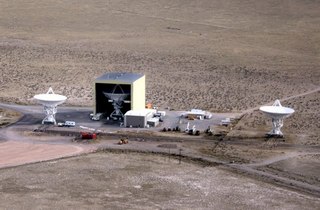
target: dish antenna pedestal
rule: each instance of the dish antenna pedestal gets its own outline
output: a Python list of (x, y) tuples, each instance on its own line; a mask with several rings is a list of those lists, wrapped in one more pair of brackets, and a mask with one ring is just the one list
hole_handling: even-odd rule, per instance
[(39, 94), (34, 96), (34, 99), (37, 100), (38, 103), (42, 104), (44, 109), (44, 114), (45, 112), (46, 116), (42, 121), (42, 125), (43, 124), (49, 123), (56, 124), (55, 115), (57, 112), (57, 106), (60, 104), (64, 103), (67, 98), (67, 97), (62, 95), (56, 94), (53, 91), (51, 87), (50, 87), (46, 94)]
[[(111, 118), (115, 120), (119, 120), (121, 118), (123, 119), (124, 116), (122, 112), (121, 113), (122, 104), (125, 103), (130, 103), (130, 101), (125, 101), (129, 94), (125, 93), (121, 87), (120, 85), (116, 85), (110, 93), (104, 92), (102, 93), (108, 98), (108, 102), (111, 102), (114, 108), (114, 110), (110, 115)], [(118, 88), (121, 91), (118, 93), (116, 93), (116, 89)]]
[(266, 134), (269, 136), (276, 136), (283, 137), (283, 132), (282, 134), (281, 129), (283, 126), (283, 119), (289, 116), (294, 113), (294, 110), (290, 108), (282, 106), (279, 100), (276, 100), (272, 106), (264, 106), (260, 107), (260, 110), (268, 116), (272, 118), (272, 130), (268, 133)]

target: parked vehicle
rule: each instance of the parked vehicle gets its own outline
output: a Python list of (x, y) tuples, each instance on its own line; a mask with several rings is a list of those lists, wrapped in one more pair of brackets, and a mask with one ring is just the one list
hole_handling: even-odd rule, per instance
[(80, 131), (81, 139), (96, 139), (97, 138), (97, 134), (96, 133), (86, 132), (81, 132)]
[(73, 121), (65, 121), (64, 126), (69, 127), (75, 127), (76, 123)]
[(231, 122), (230, 118), (226, 118), (220, 121), (222, 122), (220, 124), (224, 126), (228, 126)]
[(124, 144), (128, 144), (129, 143), (128, 138), (121, 138), (118, 143), (120, 145)]
[(65, 125), (65, 123), (63, 122), (59, 122), (57, 123), (58, 127), (64, 127)]

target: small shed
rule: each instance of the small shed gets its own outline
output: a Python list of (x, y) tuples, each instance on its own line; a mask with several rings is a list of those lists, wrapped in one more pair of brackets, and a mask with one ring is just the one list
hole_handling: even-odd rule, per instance
[(192, 109), (191, 111), (187, 112), (187, 115), (188, 119), (199, 119), (201, 120), (206, 119), (210, 119), (212, 118), (212, 114), (209, 112), (198, 109)]
[(156, 112), (156, 110), (152, 109), (143, 109), (141, 110), (131, 110), (125, 113), (124, 118), (124, 126), (127, 127), (138, 127), (143, 128), (147, 126), (147, 121), (151, 119), (154, 115)]
[(148, 125), (152, 127), (154, 127), (158, 126), (159, 122), (159, 118), (158, 117), (154, 117), (154, 118), (149, 119), (147, 122)]
[(189, 119), (203, 119), (205, 115), (205, 111), (198, 109), (192, 109), (191, 111), (187, 112), (187, 115)]

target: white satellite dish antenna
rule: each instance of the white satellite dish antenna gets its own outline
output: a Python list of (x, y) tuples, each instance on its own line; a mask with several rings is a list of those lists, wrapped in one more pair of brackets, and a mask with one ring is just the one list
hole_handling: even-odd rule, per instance
[(264, 106), (260, 107), (260, 111), (261, 111), (268, 116), (272, 118), (272, 123), (273, 127), (271, 131), (267, 134), (269, 135), (274, 136), (283, 136), (283, 134), (280, 129), (283, 127), (283, 119), (289, 116), (294, 113), (294, 109), (292, 109), (287, 107), (283, 107), (281, 104), (279, 100), (276, 100), (272, 106)]
[[(125, 99), (130, 95), (126, 93), (125, 93), (120, 85), (118, 84), (119, 85), (115, 85), (112, 91), (113, 92), (103, 92), (104, 95), (109, 99), (108, 102), (111, 102), (114, 108), (114, 110), (110, 115), (111, 118), (116, 119), (122, 118), (123, 120), (124, 116), (122, 112), (121, 113), (122, 104), (125, 103), (130, 103), (130, 101), (126, 101)], [(120, 92), (117, 92), (116, 94), (117, 87)]]
[(67, 97), (62, 95), (56, 94), (53, 91), (51, 86), (46, 94), (40, 94), (36, 95), (33, 97), (38, 103), (43, 105), (44, 107), (44, 111), (46, 115), (47, 116), (43, 119), (42, 124), (49, 123), (56, 124), (55, 115), (57, 112), (57, 105), (64, 103), (67, 98)]

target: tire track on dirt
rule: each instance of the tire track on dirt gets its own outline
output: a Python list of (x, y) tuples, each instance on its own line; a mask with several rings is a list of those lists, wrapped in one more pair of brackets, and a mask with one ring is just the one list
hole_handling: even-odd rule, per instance
[[(297, 98), (311, 94), (315, 93), (319, 91), (320, 91), (320, 87), (317, 87), (317, 88), (306, 92), (290, 96), (289, 96), (279, 99), (281, 102), (296, 98)], [(245, 110), (242, 112), (241, 112), (240, 116), (243, 116), (244, 114), (248, 114), (254, 111), (259, 109), (262, 106), (272, 105), (273, 102), (270, 102), (265, 104), (257, 106), (256, 107)]]

